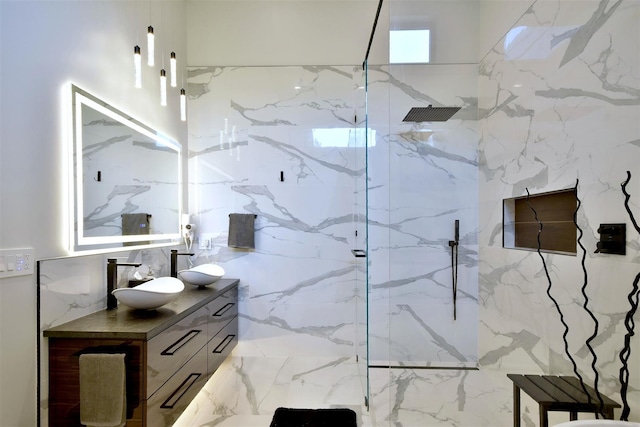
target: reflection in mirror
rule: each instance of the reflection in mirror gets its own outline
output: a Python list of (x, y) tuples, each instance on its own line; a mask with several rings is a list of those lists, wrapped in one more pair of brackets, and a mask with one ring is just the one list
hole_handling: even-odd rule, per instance
[(72, 251), (103, 249), (161, 243), (168, 243), (179, 238), (181, 195), (181, 148), (178, 143), (136, 120), (76, 86), (72, 85), (73, 152), (74, 198), (72, 221)]

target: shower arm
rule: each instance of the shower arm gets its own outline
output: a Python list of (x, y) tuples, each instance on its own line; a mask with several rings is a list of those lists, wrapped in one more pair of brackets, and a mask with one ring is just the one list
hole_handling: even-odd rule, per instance
[(455, 225), (454, 240), (450, 240), (448, 243), (449, 247), (451, 247), (451, 257), (452, 279), (452, 291), (453, 313), (453, 320), (455, 321), (457, 318), (457, 292), (458, 270), (458, 257), (459, 235), (459, 220), (455, 220)]

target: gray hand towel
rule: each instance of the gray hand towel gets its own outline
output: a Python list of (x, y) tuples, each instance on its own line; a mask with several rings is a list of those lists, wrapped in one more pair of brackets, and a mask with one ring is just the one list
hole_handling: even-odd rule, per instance
[(126, 425), (126, 385), (125, 354), (81, 354), (79, 360), (80, 394), (80, 422), (84, 425), (94, 427), (118, 427)]
[(254, 230), (255, 216), (254, 214), (229, 214), (228, 246), (236, 248), (255, 249), (255, 234)]

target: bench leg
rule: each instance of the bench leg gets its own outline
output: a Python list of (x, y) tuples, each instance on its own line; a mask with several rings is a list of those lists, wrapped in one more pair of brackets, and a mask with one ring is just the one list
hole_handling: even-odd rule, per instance
[(576, 411), (571, 411), (570, 414), (570, 421), (574, 421), (578, 420), (578, 415)]
[(513, 399), (514, 403), (513, 414), (513, 423), (514, 427), (520, 427), (520, 389), (514, 382), (513, 387)]
[(547, 408), (542, 405), (539, 406), (540, 423), (540, 427), (548, 427), (548, 413)]

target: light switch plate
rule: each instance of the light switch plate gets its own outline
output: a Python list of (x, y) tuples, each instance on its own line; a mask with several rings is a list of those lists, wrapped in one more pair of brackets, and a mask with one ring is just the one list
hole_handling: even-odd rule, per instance
[(0, 249), (0, 279), (10, 277), (34, 274), (33, 273), (35, 264), (33, 248), (23, 248), (19, 249)]

